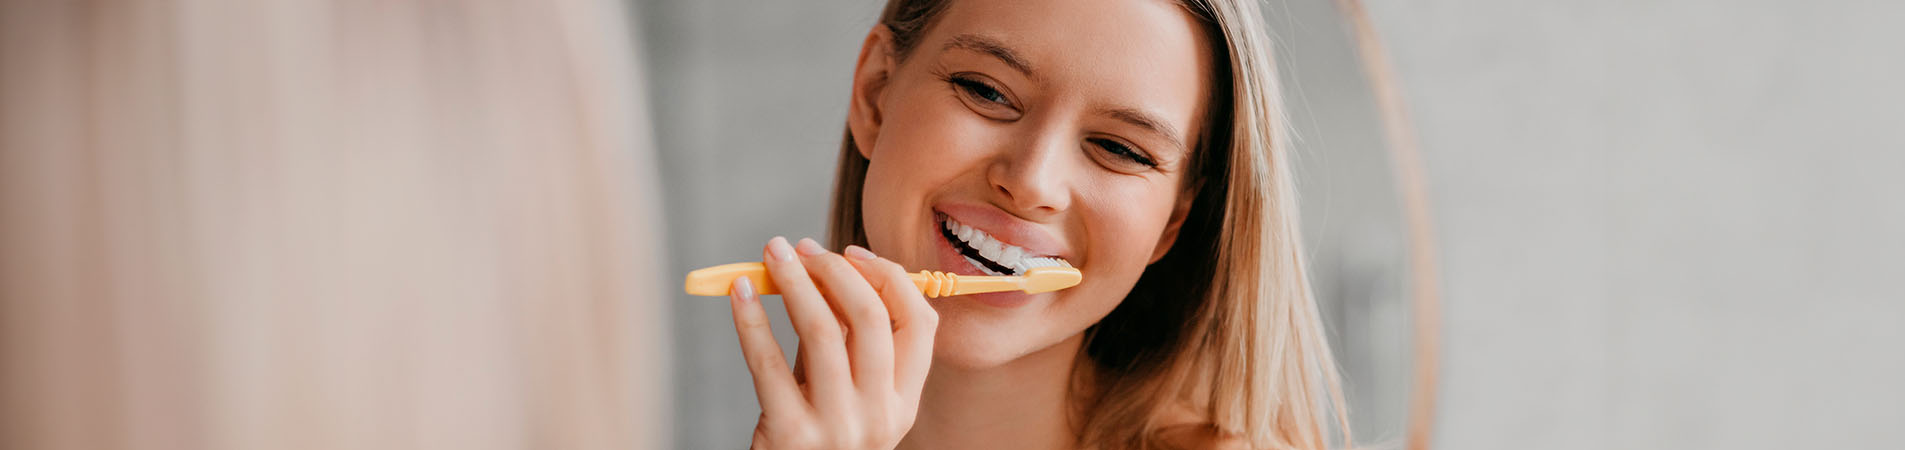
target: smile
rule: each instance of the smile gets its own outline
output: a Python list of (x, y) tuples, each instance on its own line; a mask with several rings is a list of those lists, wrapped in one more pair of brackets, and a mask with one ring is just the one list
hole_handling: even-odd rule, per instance
[(1032, 254), (1023, 248), (1003, 242), (976, 228), (958, 222), (950, 217), (944, 217), (940, 232), (955, 249), (976, 267), (993, 276), (1020, 275), (1032, 268), (1041, 267), (1072, 267), (1066, 260), (1053, 256)]

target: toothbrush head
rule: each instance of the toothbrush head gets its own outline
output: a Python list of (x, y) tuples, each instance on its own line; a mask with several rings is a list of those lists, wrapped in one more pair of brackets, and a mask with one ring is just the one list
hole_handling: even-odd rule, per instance
[(1032, 269), (1042, 267), (1072, 267), (1069, 262), (1061, 258), (1053, 256), (1047, 256), (1043, 257), (1028, 257), (1020, 259), (1013, 268), (1016, 269), (1008, 275), (1021, 275), (1026, 274)]
[(1027, 293), (1034, 294), (1055, 291), (1075, 286), (1082, 281), (1082, 275), (1077, 269), (1066, 266), (1064, 267), (1039, 267), (1028, 269), (1023, 276), (1022, 290)]

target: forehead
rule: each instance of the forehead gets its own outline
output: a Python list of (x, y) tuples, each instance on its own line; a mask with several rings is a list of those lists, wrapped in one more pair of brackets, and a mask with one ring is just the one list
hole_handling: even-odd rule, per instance
[(926, 54), (968, 52), (960, 48), (946, 48), (950, 40), (961, 35), (981, 35), (1005, 45), (1026, 61), (1041, 89), (1074, 98), (1098, 108), (1132, 108), (1156, 112), (1181, 129), (1192, 131), (1208, 96), (1212, 54), (1196, 19), (1175, 2), (1164, 0), (953, 0), (942, 16), (936, 19), (916, 51)]

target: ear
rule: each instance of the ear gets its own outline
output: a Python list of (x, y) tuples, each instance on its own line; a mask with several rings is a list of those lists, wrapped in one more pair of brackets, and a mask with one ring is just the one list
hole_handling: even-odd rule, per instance
[(884, 89), (895, 68), (892, 50), (892, 33), (885, 25), (875, 25), (866, 36), (856, 64), (852, 82), (848, 115), (848, 130), (855, 145), (862, 156), (871, 159), (871, 153), (882, 123), (881, 109)]
[(1150, 258), (1148, 264), (1154, 264), (1167, 254), (1174, 244), (1202, 185), (1201, 181), (1198, 184), (1182, 191), (1171, 213), (1170, 217)]

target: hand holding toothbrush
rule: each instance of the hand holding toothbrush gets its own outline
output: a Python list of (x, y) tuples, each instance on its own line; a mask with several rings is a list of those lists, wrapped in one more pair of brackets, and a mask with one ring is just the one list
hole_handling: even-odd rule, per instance
[(767, 243), (763, 259), (768, 279), (780, 294), (799, 339), (798, 364), (791, 370), (770, 329), (755, 283), (745, 276), (734, 277), (729, 294), (739, 340), (763, 411), (753, 435), (753, 449), (828, 449), (893, 448), (913, 425), (922, 388), (933, 354), (933, 340), (939, 317), (912, 278), (901, 266), (854, 245), (847, 248), (844, 256), (827, 251), (811, 239), (801, 239), (797, 248), (778, 236)]

